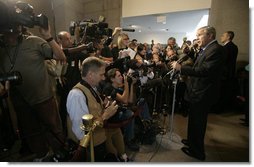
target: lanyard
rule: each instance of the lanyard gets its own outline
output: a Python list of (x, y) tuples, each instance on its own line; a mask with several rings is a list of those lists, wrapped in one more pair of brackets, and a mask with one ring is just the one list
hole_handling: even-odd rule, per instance
[(8, 71), (11, 72), (13, 70), (16, 62), (16, 60), (20, 46), (21, 42), (22, 42), (22, 38), (19, 37), (18, 39), (18, 43), (16, 47), (15, 46), (15, 50), (13, 56), (11, 56), (9, 49), (8, 50), (6, 46), (5, 49), (5, 50), (9, 59), (11, 66), (10, 70)]

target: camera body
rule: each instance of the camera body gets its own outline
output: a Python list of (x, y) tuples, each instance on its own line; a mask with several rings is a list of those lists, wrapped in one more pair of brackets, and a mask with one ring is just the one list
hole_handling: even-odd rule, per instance
[[(100, 45), (103, 44), (104, 46), (108, 46), (111, 43), (112, 39), (112, 34), (113, 30), (109, 28), (108, 27), (108, 23), (104, 22), (104, 16), (102, 21), (96, 22), (93, 20), (86, 20), (79, 22), (75, 21), (71, 21), (70, 28), (69, 26), (69, 31), (71, 35), (75, 35), (75, 30), (78, 26), (79, 30), (79, 36), (82, 40), (82, 43), (88, 43), (92, 42), (93, 44), (93, 48), (91, 48), (87, 49), (87, 52), (90, 53), (94, 52), (98, 49), (100, 49)], [(100, 42), (104, 41), (103, 42), (103, 43)]]
[(35, 26), (39, 26), (46, 29), (48, 28), (48, 19), (45, 15), (41, 14), (39, 15), (35, 15), (33, 12), (33, 8), (30, 4), (22, 2), (20, 2), (20, 1), (15, 4), (9, 3), (5, 3), (0, 1), (0, 33), (8, 32), (12, 32), (16, 30), (17, 26), (22, 25), (20, 26), (25, 26), (31, 28), (33, 28)]
[[(80, 28), (79, 33), (81, 37), (84, 35), (86, 35), (86, 38), (91, 39), (89, 40), (101, 38), (104, 36), (111, 37), (112, 35), (113, 30), (109, 28), (108, 27), (108, 23), (102, 22), (96, 22), (93, 20), (84, 20), (86, 21), (76, 22), (72, 21), (70, 27), (69, 26), (69, 31), (71, 35), (74, 35), (75, 28), (78, 27)], [(89, 42), (91, 42), (90, 40)]]
[(17, 71), (15, 71), (8, 73), (0, 74), (0, 82), (10, 81), (12, 83), (18, 84), (17, 85), (22, 83), (22, 78), (21, 73)]

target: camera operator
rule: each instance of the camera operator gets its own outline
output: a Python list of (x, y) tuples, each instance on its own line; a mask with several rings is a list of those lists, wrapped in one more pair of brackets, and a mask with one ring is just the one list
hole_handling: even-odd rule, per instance
[(103, 60), (108, 64), (113, 63), (113, 56), (111, 50), (109, 46), (110, 44), (108, 45), (107, 41), (109, 37), (102, 37), (102, 38), (98, 44), (97, 45), (96, 50), (97, 48), (96, 55), (94, 56), (98, 57)]
[(179, 53), (177, 52), (181, 49), (180, 48), (176, 42), (176, 39), (173, 37), (169, 37), (167, 41), (167, 46), (165, 48), (166, 51), (168, 48), (173, 49), (176, 53), (177, 54)]
[[(120, 106), (129, 105), (133, 103), (134, 101), (134, 83), (135, 85), (137, 79), (133, 78), (129, 86), (128, 77), (125, 75), (122, 76), (121, 72), (116, 68), (111, 68), (107, 73), (107, 83), (103, 90), (104, 94), (107, 96), (113, 97), (117, 101)], [(116, 128), (112, 129), (106, 129), (107, 139), (107, 146), (110, 152), (114, 153), (115, 155), (120, 154), (121, 156), (125, 153), (123, 140), (121, 136), (122, 136), (120, 128)], [(137, 151), (139, 150), (139, 146), (134, 142), (134, 129), (135, 123), (133, 118), (124, 128), (123, 126), (124, 132), (124, 134), (125, 142), (128, 148), (133, 151)], [(118, 113), (114, 116), (112, 121), (120, 122), (130, 118), (133, 116), (133, 112), (127, 107), (123, 108), (119, 108), (119, 109)], [(113, 143), (117, 143), (121, 145), (113, 145)], [(118, 141), (113, 141), (111, 140), (115, 139)], [(117, 150), (114, 149), (115, 146)]]
[[(151, 67), (148, 66), (150, 65), (145, 64), (144, 65), (142, 61), (138, 61), (137, 59), (133, 59), (129, 61), (128, 64), (129, 69), (128, 70), (127, 75), (137, 79), (137, 84), (135, 85), (137, 101), (138, 104), (140, 100), (144, 102), (141, 103), (141, 104), (143, 108), (143, 112), (140, 113), (140, 116), (142, 120), (152, 120), (149, 109), (148, 104), (146, 101), (143, 101), (144, 99), (144, 94), (146, 93), (143, 88), (142, 86), (144, 86), (150, 80), (154, 78), (154, 74)], [(142, 49), (141, 49), (139, 50), (144, 50)]]
[(57, 151), (63, 147), (64, 139), (61, 126), (61, 122), (58, 111), (56, 109), (56, 102), (54, 101), (52, 89), (50, 87), (50, 82), (44, 60), (53, 58), (61, 62), (65, 62), (65, 55), (61, 49), (51, 36), (50, 27), (46, 28), (39, 28), (42, 38), (35, 36), (26, 36), (21, 33), (22, 26), (18, 26), (13, 28), (13, 32), (7, 31), (3, 32), (3, 35), (5, 46), (0, 48), (1, 57), (0, 58), (0, 73), (7, 73), (13, 71), (18, 71), (22, 74), (23, 82), (21, 85), (11, 85), (10, 92), (10, 96), (17, 114), (22, 139), (26, 141), (30, 150), (39, 157), (46, 154), (49, 150), (47, 143), (47, 141), (54, 151)]
[[(67, 68), (63, 66), (63, 68), (66, 68), (66, 72), (63, 74), (61, 76), (58, 80), (57, 86), (59, 97), (60, 95), (60, 115), (62, 120), (62, 124), (65, 131), (66, 131), (66, 116), (67, 112), (66, 107), (66, 102), (69, 91), (79, 82), (81, 81), (80, 67), (83, 60), (89, 56), (81, 51), (83, 51), (89, 49), (91, 44), (80, 44), (76, 46), (74, 45), (69, 32), (65, 31), (60, 31), (57, 36), (59, 44), (66, 56), (67, 62)], [(79, 31), (75, 30), (75, 37), (79, 36), (78, 32)], [(78, 27), (75, 28), (78, 29)]]
[[(151, 85), (153, 93), (153, 99), (150, 99), (154, 102), (150, 102), (152, 106), (150, 107), (154, 110), (153, 114), (155, 114), (156, 115), (160, 110), (161, 112), (163, 108), (162, 108), (164, 104), (164, 108), (167, 102), (168, 104), (168, 99), (166, 98), (168, 93), (167, 87), (170, 84), (166, 84), (167, 86), (164, 85), (163, 82), (162, 78), (166, 75), (169, 70), (167, 66), (162, 60), (162, 59), (158, 53), (153, 53), (152, 58), (152, 63), (154, 63), (154, 66), (152, 67), (154, 75), (154, 79), (150, 81), (148, 81), (147, 85)], [(157, 80), (158, 82), (155, 81)], [(153, 83), (155, 84), (152, 84)], [(155, 103), (157, 104), (154, 104)]]
[(153, 71), (155, 75), (155, 78), (163, 77), (168, 71), (168, 67), (167, 66), (162, 60), (162, 59), (158, 53), (154, 53), (152, 56), (152, 62), (156, 65), (153, 67)]
[(193, 66), (187, 66), (181, 65), (176, 62), (172, 62), (172, 68), (184, 75), (188, 75), (190, 77), (185, 94), (185, 98), (190, 104), (189, 116), (188, 123), (188, 130), (187, 139), (183, 139), (182, 143), (189, 147), (183, 147), (182, 150), (184, 153), (200, 160), (205, 160), (205, 154), (204, 141), (207, 123), (208, 114), (213, 104), (215, 104), (217, 100), (219, 95), (220, 81), (224, 65), (225, 57), (222, 46), (217, 43), (216, 38), (216, 31), (214, 27), (207, 26), (197, 29), (197, 42), (201, 50), (197, 59)]

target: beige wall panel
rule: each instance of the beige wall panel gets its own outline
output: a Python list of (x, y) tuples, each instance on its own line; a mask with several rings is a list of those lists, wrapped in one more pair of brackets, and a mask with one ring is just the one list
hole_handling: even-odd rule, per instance
[(152, 14), (165, 13), (181, 11), (193, 10), (210, 8), (211, 4), (211, 0), (122, 0), (122, 16), (124, 17), (128, 17), (146, 15)]
[(222, 33), (229, 30), (234, 31), (235, 35), (234, 42), (238, 46), (239, 52), (238, 57), (238, 61), (249, 61), (249, 34), (249, 4), (248, 0), (212, 0), (212, 3), (210, 13), (209, 24), (215, 27), (217, 31), (217, 40), (220, 41), (220, 37)]

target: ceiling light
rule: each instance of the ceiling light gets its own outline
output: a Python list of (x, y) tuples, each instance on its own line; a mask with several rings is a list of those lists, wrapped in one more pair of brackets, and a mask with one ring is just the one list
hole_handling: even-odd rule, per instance
[(137, 25), (128, 25), (133, 28), (137, 28)]

